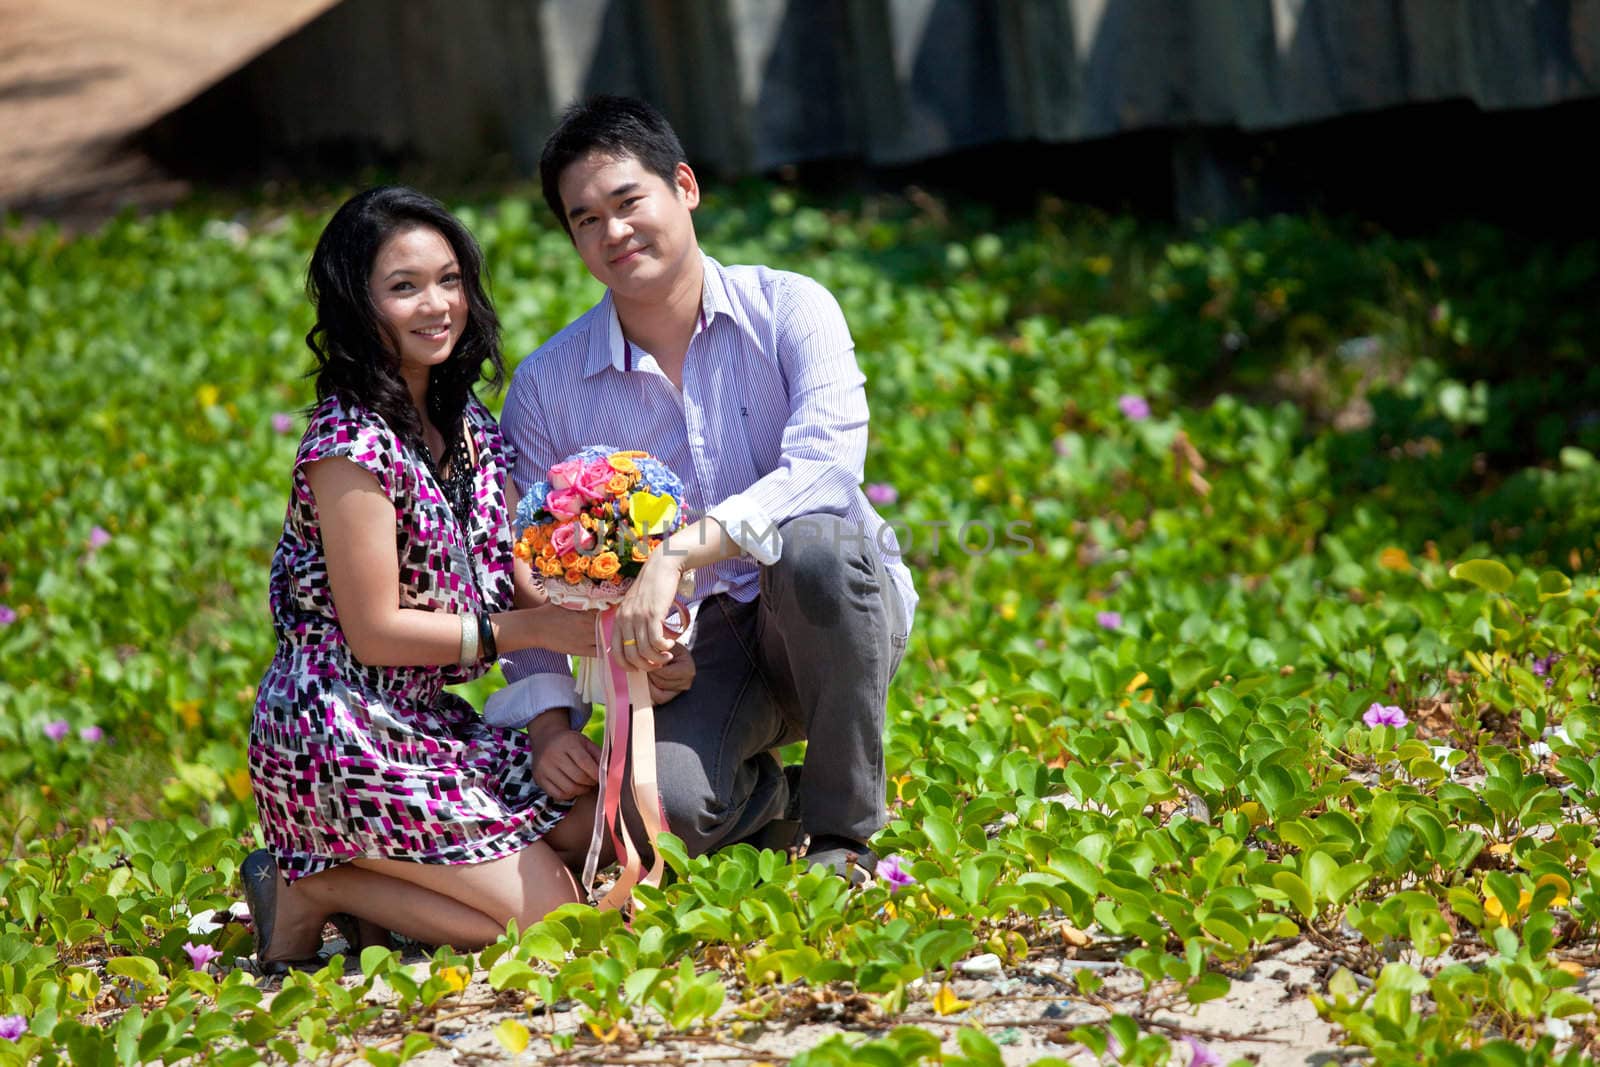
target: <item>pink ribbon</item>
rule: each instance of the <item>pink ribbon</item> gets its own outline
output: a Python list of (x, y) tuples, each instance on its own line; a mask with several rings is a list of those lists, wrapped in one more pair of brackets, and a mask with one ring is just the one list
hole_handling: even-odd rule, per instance
[[(603, 675), (607, 711), (600, 760), (601, 769), (593, 830), (583, 872), (583, 885), (593, 901), (599, 855), (606, 836), (610, 836), (621, 871), (611, 889), (594, 903), (602, 909), (627, 909), (636, 885), (659, 885), (665, 864), (657, 839), (668, 828), (659, 796), (655, 744), (654, 715), (646, 673), (628, 670), (611, 655), (616, 611), (614, 607), (596, 614), (596, 643), (605, 667)], [(640, 849), (636, 847), (621, 811), (630, 749), (632, 754), (631, 789), (652, 857), (651, 867), (646, 871)]]

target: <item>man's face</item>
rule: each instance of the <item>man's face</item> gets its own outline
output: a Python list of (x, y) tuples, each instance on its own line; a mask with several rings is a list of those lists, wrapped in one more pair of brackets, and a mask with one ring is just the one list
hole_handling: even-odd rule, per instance
[(667, 182), (630, 156), (617, 157), (593, 153), (566, 167), (557, 184), (574, 244), (593, 277), (624, 298), (647, 299), (666, 291), (692, 254), (698, 254), (691, 213), (699, 204), (698, 184), (690, 167), (678, 163), (672, 184)]

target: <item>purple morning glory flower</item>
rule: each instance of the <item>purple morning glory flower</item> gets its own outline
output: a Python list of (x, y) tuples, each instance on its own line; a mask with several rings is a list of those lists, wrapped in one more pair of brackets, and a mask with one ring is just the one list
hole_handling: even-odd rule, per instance
[(1188, 1067), (1222, 1067), (1223, 1061), (1220, 1055), (1200, 1042), (1191, 1035), (1184, 1035), (1184, 1040), (1190, 1049), (1191, 1057)]
[(183, 948), (189, 957), (194, 970), (204, 970), (212, 961), (221, 957), (220, 951), (205, 943), (196, 946), (191, 942), (185, 942)]
[(1101, 611), (1096, 613), (1095, 618), (1096, 623), (1104, 629), (1113, 630), (1121, 628), (1124, 619), (1118, 611)]
[(98, 550), (111, 542), (112, 536), (109, 532), (99, 525), (94, 525), (91, 530), (88, 541), (88, 547), (91, 552)]
[(13, 1014), (0, 1016), (0, 1039), (14, 1041), (21, 1037), (27, 1030), (27, 1020), (21, 1015)]
[(875, 875), (889, 886), (892, 893), (915, 884), (917, 880), (902, 867), (902, 862), (898, 856), (892, 855), (879, 860), (875, 868)]
[(1397, 727), (1403, 727), (1410, 721), (1402, 709), (1397, 706), (1385, 706), (1374, 702), (1363, 715), (1363, 720), (1366, 725), (1373, 728), (1383, 725)]
[(1150, 417), (1151, 411), (1148, 401), (1144, 397), (1134, 394), (1123, 394), (1117, 401), (1118, 407), (1122, 414), (1131, 421), (1144, 421)]
[(78, 732), (80, 739), (89, 743), (97, 743), (104, 739), (103, 729), (97, 725), (91, 725), (81, 728)]
[(8, 605), (0, 604), (0, 626), (7, 626), (13, 624), (18, 618), (17, 612)]
[(58, 719), (45, 724), (43, 728), (43, 734), (52, 741), (58, 743), (66, 737), (71, 729), (70, 725), (66, 720)]
[(271, 429), (278, 434), (288, 434), (293, 429), (294, 423), (293, 417), (286, 413), (279, 412), (273, 414), (270, 419)]
[(898, 491), (892, 484), (884, 483), (871, 483), (865, 486), (865, 494), (870, 502), (874, 505), (893, 505), (898, 499)]

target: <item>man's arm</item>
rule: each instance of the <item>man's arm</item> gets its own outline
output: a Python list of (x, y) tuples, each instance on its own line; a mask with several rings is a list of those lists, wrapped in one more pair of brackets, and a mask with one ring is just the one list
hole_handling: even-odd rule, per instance
[(783, 431), (778, 466), (743, 491), (718, 502), (707, 511), (748, 555), (769, 566), (781, 556), (782, 540), (776, 528), (790, 518), (809, 513), (846, 514), (863, 478), (868, 432), (868, 413), (864, 377), (855, 358), (853, 340), (834, 296), (814, 280), (793, 274), (775, 298), (777, 358), (790, 393), (790, 414)]

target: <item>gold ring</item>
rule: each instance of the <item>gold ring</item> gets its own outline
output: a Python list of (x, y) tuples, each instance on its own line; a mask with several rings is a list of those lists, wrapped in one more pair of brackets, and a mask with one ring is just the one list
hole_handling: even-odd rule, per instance
[(622, 641), (622, 645), (627, 646), (631, 645), (635, 645), (637, 641), (633, 639), (629, 639)]

